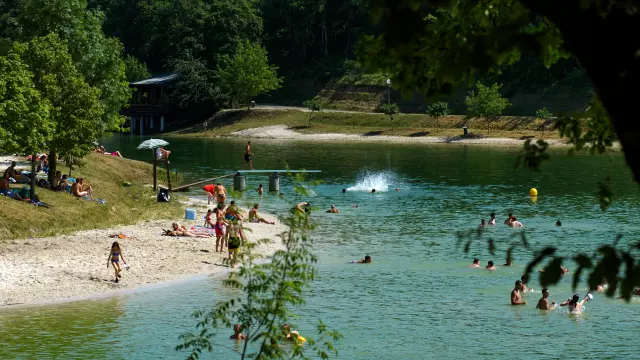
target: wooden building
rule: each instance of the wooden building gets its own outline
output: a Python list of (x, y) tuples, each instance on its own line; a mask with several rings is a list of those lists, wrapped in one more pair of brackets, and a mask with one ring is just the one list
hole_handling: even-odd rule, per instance
[(121, 113), (125, 116), (129, 118), (129, 125), (131, 134), (160, 133), (165, 130), (166, 121), (170, 121), (171, 113), (171, 105), (167, 95), (167, 87), (172, 83), (177, 80), (177, 74), (168, 74), (130, 83), (131, 87), (135, 88), (129, 107), (122, 110)]

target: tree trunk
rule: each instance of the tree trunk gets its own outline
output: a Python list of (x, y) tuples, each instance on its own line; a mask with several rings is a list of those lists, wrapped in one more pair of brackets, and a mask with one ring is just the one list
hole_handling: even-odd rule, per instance
[[(36, 160), (37, 162), (36, 155), (35, 151), (32, 155), (31, 166), (31, 171), (30, 192), (30, 198), (33, 200), (35, 198), (36, 194), (35, 190), (36, 186)], [(51, 174), (51, 172), (48, 173)]]
[(312, 109), (309, 114), (308, 121), (308, 127), (310, 127), (311, 122), (311, 118), (313, 111)]
[(637, 52), (640, 47), (640, 37), (633, 35), (640, 33), (640, 22), (637, 15), (632, 13), (622, 4), (613, 4), (604, 17), (596, 5), (592, 4), (587, 8), (581, 8), (579, 0), (566, 1), (561, 7), (553, 0), (521, 0), (529, 9), (537, 14), (545, 16), (555, 24), (562, 34), (565, 48), (575, 56), (592, 82), (598, 96), (608, 113), (625, 155), (626, 160), (633, 173), (635, 182), (640, 181), (640, 122), (636, 118), (637, 107), (636, 103), (640, 95), (640, 65)]
[(57, 170), (57, 154), (55, 151), (51, 150), (49, 151), (48, 158), (49, 169), (48, 174), (48, 182), (51, 183), (53, 182), (53, 179)]
[(170, 193), (172, 189), (171, 180), (171, 173), (169, 167), (169, 161), (165, 159), (165, 165), (167, 173), (168, 189)]
[(436, 117), (436, 131), (439, 132), (439, 117)]

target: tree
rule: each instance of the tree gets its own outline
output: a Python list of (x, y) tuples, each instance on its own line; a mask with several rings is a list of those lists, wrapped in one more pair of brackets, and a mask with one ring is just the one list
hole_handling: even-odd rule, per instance
[(447, 102), (445, 102), (439, 101), (441, 102), (436, 102), (430, 105), (427, 109), (427, 114), (432, 117), (436, 119), (436, 126), (437, 130), (439, 129), (439, 125), (438, 121), (440, 117), (444, 116), (449, 115), (450, 111)]
[[(15, 42), (11, 51), (19, 56), (33, 74), (33, 82), (36, 90), (40, 93), (41, 97), (51, 105), (50, 119), (54, 126), (51, 136), (48, 140), (46, 148), (56, 157), (58, 153), (63, 160), (70, 160), (74, 158), (80, 158), (91, 150), (93, 141), (97, 140), (102, 135), (104, 130), (101, 116), (104, 112), (104, 106), (99, 97), (99, 90), (88, 85), (82, 76), (75, 68), (65, 43), (55, 33), (44, 37), (37, 37), (26, 43)], [(50, 157), (49, 163), (56, 161)]]
[(319, 100), (315, 98), (313, 99), (307, 100), (303, 102), (303, 104), (306, 108), (310, 110), (309, 116), (308, 119), (308, 125), (310, 128), (311, 122), (311, 118), (314, 111), (320, 112), (321, 111), (323, 107), (323, 103)]
[[(122, 44), (115, 38), (105, 36), (102, 28), (104, 17), (101, 11), (88, 9), (86, 0), (24, 0), (17, 3), (16, 8), (5, 15), (5, 36), (12, 41), (28, 42), (34, 38), (47, 36), (54, 33), (61, 39), (70, 55), (72, 63), (79, 75), (83, 78), (82, 82), (93, 88), (101, 103), (101, 112), (96, 114), (92, 103), (87, 104), (87, 111), (98, 120), (92, 123), (96, 131), (92, 132), (92, 137), (79, 136), (74, 139), (75, 143), (66, 142), (63, 157), (72, 155), (80, 158), (88, 153), (92, 147), (91, 144), (96, 141), (108, 130), (118, 130), (125, 119), (119, 112), (125, 107), (132, 94), (126, 78)], [(50, 182), (57, 168), (57, 153), (50, 149), (49, 160)], [(74, 131), (67, 128), (63, 131)]]
[(35, 88), (32, 74), (16, 53), (12, 52), (5, 57), (0, 57), (0, 151), (9, 153), (18, 152), (32, 154), (31, 169), (31, 199), (35, 199), (36, 191), (36, 164), (37, 160), (36, 153), (46, 148), (54, 128), (50, 118), (51, 109), (48, 102), (42, 98), (40, 94)]
[(392, 130), (394, 130), (393, 116), (399, 113), (399, 108), (397, 104), (393, 103), (389, 104), (384, 104), (380, 106), (380, 109), (384, 114), (389, 115), (392, 126)]
[[(504, 67), (518, 62), (524, 53), (537, 55), (548, 66), (563, 58), (574, 57), (591, 81), (597, 95), (587, 115), (568, 115), (557, 120), (555, 128), (574, 145), (573, 151), (588, 148), (594, 153), (603, 153), (615, 139), (619, 140), (636, 182), (640, 180), (640, 124), (629, 115), (635, 113), (635, 101), (640, 94), (640, 64), (636, 61), (639, 45), (637, 37), (628, 35), (639, 33), (640, 25), (637, 16), (637, 1), (588, 1), (572, 0), (559, 3), (546, 0), (437, 1), (433, 0), (370, 0), (374, 7), (373, 15), (380, 33), (366, 35), (359, 46), (359, 59), (369, 71), (385, 71), (391, 73), (395, 85), (406, 92), (418, 90), (425, 94), (450, 93), (460, 84), (470, 82), (479, 74), (500, 73)], [(617, 275), (622, 265), (628, 268), (620, 289), (622, 296), (628, 300), (631, 296), (632, 286), (640, 286), (640, 277), (634, 275), (639, 267), (637, 256), (617, 247), (617, 241), (612, 245), (603, 245), (597, 256), (579, 255), (573, 259), (581, 266), (574, 279), (574, 287), (580, 279), (583, 270), (592, 270), (588, 280), (599, 280), (605, 268), (610, 282), (607, 294), (613, 297), (618, 285)], [(542, 155), (546, 155), (547, 144), (541, 139), (535, 144), (527, 142), (520, 158), (525, 166), (539, 166)], [(601, 202), (611, 198), (607, 179), (599, 183)], [(553, 256), (555, 249), (550, 247), (534, 258), (532, 265)], [(560, 277), (544, 278), (544, 284), (554, 284)], [(581, 127), (586, 124), (586, 131)]]
[[(181, 336), (183, 343), (175, 348), (179, 351), (186, 350), (191, 351), (188, 359), (197, 359), (203, 351), (212, 351), (214, 347), (212, 340), (222, 328), (227, 342), (227, 329), (239, 324), (247, 336), (239, 353), (239, 359), (253, 358), (262, 359), (305, 358), (302, 344), (297, 341), (289, 341), (283, 332), (283, 325), (291, 322), (296, 316), (292, 308), (305, 304), (304, 292), (316, 275), (315, 264), (318, 258), (310, 252), (312, 245), (310, 233), (313, 228), (310, 222), (310, 213), (301, 213), (297, 212), (285, 220), (289, 230), (281, 235), (282, 249), (278, 250), (265, 261), (255, 262), (259, 258), (254, 252), (256, 246), (271, 241), (263, 240), (253, 243), (244, 242), (238, 256), (242, 265), (237, 272), (230, 273), (223, 285), (236, 291), (238, 295), (220, 303), (212, 310), (207, 312), (199, 311), (194, 313), (194, 317), (200, 319), (197, 334), (188, 333)], [(328, 330), (325, 324), (321, 320), (318, 326), (318, 333), (322, 338), (317, 341), (307, 338), (307, 342), (317, 354), (319, 358), (326, 359), (332, 353), (338, 355), (331, 342), (342, 336), (337, 332)], [(277, 345), (290, 342), (291, 347)], [(296, 187), (296, 191), (305, 190), (300, 187)]]
[(543, 120), (543, 137), (546, 130), (546, 127), (553, 117), (553, 113), (549, 111), (545, 106), (544, 108), (536, 110), (536, 118)]
[(175, 101), (176, 104), (183, 108), (191, 106), (206, 105), (208, 104), (213, 105), (220, 104), (228, 98), (222, 93), (214, 71), (210, 70), (205, 60), (193, 58), (190, 54), (183, 58), (175, 58), (170, 60), (169, 63), (174, 72), (179, 74), (178, 81), (172, 87), (173, 92), (171, 96)]
[(134, 82), (146, 79), (150, 77), (151, 75), (147, 68), (145, 64), (141, 62), (135, 57), (131, 55), (127, 55), (124, 59), (125, 67), (125, 71), (126, 77), (128, 82)]
[(231, 56), (224, 56), (218, 69), (218, 77), (234, 103), (243, 102), (247, 103), (252, 98), (261, 94), (267, 93), (280, 87), (282, 79), (277, 77), (277, 67), (269, 65), (266, 50), (259, 44), (242, 41), (238, 45), (235, 55)]
[(509, 100), (502, 97), (499, 90), (503, 85), (495, 83), (488, 87), (479, 82), (475, 84), (478, 91), (470, 90), (469, 95), (465, 99), (465, 104), (470, 114), (475, 117), (484, 118), (487, 124), (487, 131), (489, 134), (490, 122), (492, 121), (504, 111), (510, 104)]

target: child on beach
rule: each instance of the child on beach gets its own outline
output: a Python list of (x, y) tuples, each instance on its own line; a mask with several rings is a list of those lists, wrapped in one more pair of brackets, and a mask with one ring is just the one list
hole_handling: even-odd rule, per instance
[(114, 242), (111, 247), (110, 253), (108, 258), (107, 267), (108, 269), (110, 262), (113, 267), (115, 272), (115, 283), (118, 283), (119, 281), (121, 269), (119, 261), (121, 257), (123, 262), (126, 266), (126, 262), (123, 256), (121, 248), (118, 242)]

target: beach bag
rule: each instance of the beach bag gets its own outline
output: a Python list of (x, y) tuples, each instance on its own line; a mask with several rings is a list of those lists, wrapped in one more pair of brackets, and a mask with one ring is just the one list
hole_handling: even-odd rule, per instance
[(170, 193), (168, 189), (160, 188), (157, 197), (157, 201), (160, 202), (169, 202), (170, 200)]

